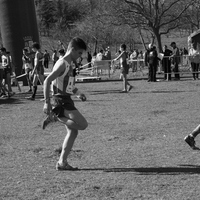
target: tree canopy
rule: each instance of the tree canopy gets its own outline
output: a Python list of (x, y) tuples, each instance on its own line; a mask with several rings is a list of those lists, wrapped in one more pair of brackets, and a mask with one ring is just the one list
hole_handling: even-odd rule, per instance
[(161, 36), (169, 33), (174, 30), (191, 28), (194, 29), (199, 29), (200, 19), (198, 11), (200, 3), (196, 0), (36, 0), (36, 5), (40, 30), (41, 30), (48, 36), (53, 35), (56, 37), (68, 36), (69, 40), (73, 35), (79, 35), (85, 39), (89, 43), (98, 43), (110, 45), (118, 43), (125, 42), (130, 44), (138, 41), (144, 31), (154, 39), (154, 37), (159, 48), (160, 52), (162, 48)]

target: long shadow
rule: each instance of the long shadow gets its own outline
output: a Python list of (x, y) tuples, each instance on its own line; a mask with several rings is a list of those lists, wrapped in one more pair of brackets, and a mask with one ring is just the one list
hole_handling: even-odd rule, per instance
[(120, 94), (127, 94), (130, 92), (124, 93), (121, 91), (123, 90), (103, 90), (101, 91), (90, 91), (90, 95), (94, 95), (107, 94), (115, 94), (113, 93), (117, 94), (122, 93)]
[(24, 103), (19, 100), (20, 99), (13, 98), (9, 98), (1, 99), (0, 97), (0, 105), (3, 104), (19, 104)]
[[(163, 90), (153, 91), (138, 91), (130, 90), (132, 91), (124, 94), (131, 94), (129, 93), (138, 94), (144, 94), (155, 93), (159, 94), (160, 92), (160, 94), (167, 93), (179, 93), (192, 92), (196, 92), (196, 90), (185, 91), (181, 90), (183, 91), (178, 90), (180, 91), (177, 90), (173, 91), (168, 90), (170, 91)], [(104, 90), (100, 91), (89, 91), (91, 92), (90, 95), (97, 95), (102, 94), (117, 93), (122, 93), (122, 91), (120, 90)]]
[(146, 175), (158, 175), (156, 174), (171, 175), (188, 174), (200, 174), (200, 166), (191, 166), (193, 165), (185, 166), (183, 165), (182, 167), (180, 164), (180, 167), (158, 167), (140, 168), (92, 168), (78, 169), (78, 171), (96, 171), (111, 172), (120, 173), (133, 172)]

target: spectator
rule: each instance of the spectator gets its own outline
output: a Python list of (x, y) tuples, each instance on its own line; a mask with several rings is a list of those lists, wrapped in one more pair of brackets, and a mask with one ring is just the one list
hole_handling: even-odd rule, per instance
[(50, 55), (47, 51), (46, 49), (45, 52), (43, 56), (44, 56), (44, 67), (48, 69), (49, 65), (50, 57)]
[(35, 98), (37, 90), (37, 87), (38, 79), (43, 86), (44, 79), (44, 75), (43, 60), (43, 54), (41, 52), (39, 43), (35, 43), (37, 42), (33, 43), (32, 48), (32, 49), (35, 53), (34, 66), (33, 70), (31, 74), (32, 77), (33, 75), (33, 94), (29, 97), (28, 97), (25, 99), (31, 100), (35, 100)]
[(132, 60), (131, 63), (132, 72), (136, 72), (137, 70), (137, 61), (138, 53), (136, 49), (135, 48), (130, 56), (130, 60)]
[(8, 88), (8, 96), (10, 96), (14, 94), (12, 91), (11, 84), (11, 77), (12, 69), (10, 60), (8, 54), (7, 56), (6, 47), (5, 49), (4, 47), (0, 49), (1, 53), (2, 65), (4, 69), (4, 73), (5, 85), (7, 84)]
[(191, 62), (191, 66), (193, 74), (193, 80), (194, 80), (198, 79), (199, 63), (198, 64), (199, 60), (199, 53), (198, 51), (194, 49), (194, 43), (192, 43), (190, 48), (189, 51), (189, 58)]
[(111, 55), (110, 48), (108, 46), (106, 49), (105, 56), (105, 60), (111, 60)]
[(65, 50), (63, 49), (61, 49), (57, 52), (59, 52), (59, 59), (62, 58), (65, 54)]
[(173, 71), (175, 74), (175, 80), (180, 80), (179, 69), (180, 57), (179, 48), (177, 47), (175, 42), (172, 42), (170, 46), (172, 47), (172, 55), (170, 56), (172, 64), (174, 65)]
[(103, 55), (103, 51), (102, 48), (96, 56), (96, 61), (100, 61), (103, 60), (104, 56)]
[(158, 56), (157, 51), (155, 46), (152, 46), (152, 44), (149, 44), (149, 47), (145, 56), (145, 62), (147, 65), (149, 69), (148, 78), (148, 82), (156, 82), (156, 74), (158, 63)]
[(171, 80), (171, 62), (170, 57), (172, 53), (172, 51), (168, 49), (167, 45), (164, 45), (163, 50), (163, 52), (164, 56), (162, 60), (162, 64), (164, 72), (164, 80)]
[(58, 59), (57, 52), (57, 50), (54, 50), (52, 55), (53, 67)]
[(87, 62), (89, 63), (88, 67), (91, 68), (91, 66), (92, 56), (90, 52), (88, 50), (87, 55)]
[(22, 67), (25, 71), (26, 76), (28, 85), (29, 85), (29, 89), (30, 88), (28, 92), (32, 92), (32, 85), (30, 77), (30, 73), (32, 69), (31, 61), (29, 56), (28, 55), (28, 51), (25, 47), (25, 49), (23, 49), (23, 55), (22, 57), (23, 67)]

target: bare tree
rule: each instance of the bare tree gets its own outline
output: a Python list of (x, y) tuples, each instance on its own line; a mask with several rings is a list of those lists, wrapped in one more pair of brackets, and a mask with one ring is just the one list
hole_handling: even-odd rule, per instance
[(183, 20), (183, 24), (182, 29), (188, 30), (189, 28), (189, 31), (193, 32), (195, 30), (200, 29), (200, 15), (199, 11), (200, 7), (200, 2), (198, 1), (196, 1), (193, 5), (189, 7), (184, 15)]
[(173, 30), (178, 28), (181, 24), (181, 20), (180, 20), (182, 16), (190, 6), (194, 4), (196, 0), (114, 0), (116, 1), (110, 0), (103, 0), (109, 5), (107, 11), (109, 10), (110, 15), (114, 16), (120, 20), (115, 20), (116, 25), (127, 24), (134, 28), (138, 27), (136, 28), (143, 30), (149, 31), (155, 38), (157, 42), (158, 47), (161, 52), (162, 49), (161, 36), (168, 33)]

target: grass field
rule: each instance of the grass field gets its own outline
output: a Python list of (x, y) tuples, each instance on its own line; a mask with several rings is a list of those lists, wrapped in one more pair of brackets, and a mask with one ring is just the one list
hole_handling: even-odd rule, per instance
[[(45, 117), (42, 111), (43, 103), (39, 100), (42, 96), (42, 89), (40, 85), (36, 101), (27, 101), (23, 98), (28, 95), (24, 93), (18, 94), (8, 100), (0, 100), (0, 186), (0, 200), (108, 200), (112, 199), (117, 200), (196, 200), (200, 199), (200, 151), (192, 151), (182, 139), (199, 123), (200, 97), (199, 99), (200, 82), (183, 78), (179, 81), (149, 83), (144, 80), (130, 81), (134, 88), (127, 94), (120, 93), (122, 86), (122, 82), (118, 81), (87, 83), (77, 83), (78, 88), (85, 92), (88, 100), (84, 103), (74, 98), (76, 106), (83, 114), (89, 122), (87, 130), (80, 132), (70, 156), (69, 161), (73, 166), (77, 166), (80, 170), (72, 172), (59, 172), (54, 169), (59, 155), (55, 150), (60, 147), (65, 135), (65, 127), (57, 122), (49, 126), (44, 132), (41, 128), (41, 121)], [(197, 144), (200, 143), (200, 138), (197, 137)], [(23, 90), (28, 89), (23, 86)]]

